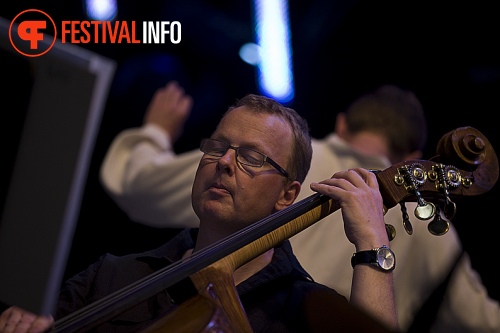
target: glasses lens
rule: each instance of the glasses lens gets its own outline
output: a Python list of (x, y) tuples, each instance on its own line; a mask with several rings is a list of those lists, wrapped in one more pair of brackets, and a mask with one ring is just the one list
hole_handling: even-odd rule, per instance
[(237, 160), (240, 163), (249, 166), (257, 167), (261, 167), (264, 163), (265, 159), (264, 155), (258, 152), (251, 149), (245, 148), (235, 148), (224, 142), (216, 140), (210, 139), (206, 139), (201, 142), (200, 150), (204, 153), (212, 156), (221, 157), (225, 154), (230, 147), (236, 150)]
[(229, 147), (229, 145), (223, 142), (215, 140), (209, 139), (205, 139), (202, 143), (200, 149), (203, 152), (210, 155), (215, 156), (221, 157), (222, 156), (226, 153)]
[(249, 166), (260, 167), (263, 165), (264, 161), (264, 156), (260, 153), (250, 149), (243, 148), (239, 148), (238, 151), (238, 161), (241, 163)]

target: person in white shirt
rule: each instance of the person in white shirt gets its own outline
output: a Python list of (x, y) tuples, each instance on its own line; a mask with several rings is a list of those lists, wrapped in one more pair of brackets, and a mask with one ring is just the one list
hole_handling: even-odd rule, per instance
[[(101, 166), (100, 179), (108, 193), (133, 221), (153, 227), (170, 228), (196, 227), (198, 222), (191, 206), (191, 189), (201, 152), (197, 150), (176, 154), (171, 147), (181, 134), (184, 123), (189, 116), (193, 101), (176, 82), (170, 82), (155, 93), (146, 112), (143, 127), (124, 130), (113, 140)], [(478, 273), (472, 269), (469, 257), (463, 250), (458, 234), (452, 223), (446, 235), (436, 236), (429, 233), (426, 222), (417, 219), (412, 215), (414, 203), (407, 203), (406, 207), (414, 230), (412, 235), (408, 235), (403, 228), (401, 210), (395, 207), (386, 212), (385, 221), (396, 228), (396, 236), (390, 246), (398, 255), (398, 266), (394, 273), (396, 304), (401, 330), (409, 332), (500, 332), (500, 307), (497, 301), (490, 299)], [(427, 126), (422, 105), (413, 92), (391, 85), (386, 85), (359, 98), (344, 112), (337, 115), (334, 132), (321, 139), (312, 139), (313, 155), (310, 170), (297, 200), (303, 199), (312, 194), (307, 184), (329, 177), (336, 171), (359, 167), (370, 169), (384, 169), (395, 163), (420, 158), (427, 138)], [(344, 235), (341, 212), (336, 212), (290, 239), (295, 253), (301, 263), (316, 281), (332, 287), (348, 298), (351, 287), (352, 268), (348, 258), (355, 250)]]

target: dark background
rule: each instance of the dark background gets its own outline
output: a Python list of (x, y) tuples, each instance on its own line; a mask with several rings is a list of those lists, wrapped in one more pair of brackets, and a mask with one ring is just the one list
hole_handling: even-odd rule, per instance
[[(465, 3), (444, 4), (418, 1), (348, 1), (295, 1), (289, 2), (295, 81), (295, 99), (290, 105), (308, 120), (314, 137), (320, 138), (332, 131), (336, 113), (344, 110), (354, 98), (381, 84), (392, 83), (414, 91), (420, 99), (426, 111), (430, 132), (425, 158), (434, 157), (437, 141), (442, 135), (458, 127), (471, 126), (480, 130), (497, 149), (500, 143), (496, 120), (499, 108), (500, 64), (498, 41), (500, 21), (493, 5)], [(145, 1), (119, 1), (118, 20), (134, 21), (176, 20), (182, 23), (182, 40), (181, 44), (147, 45), (79, 45), (118, 61), (118, 67), (108, 100), (91, 165), (81, 212), (67, 269), (68, 276), (84, 268), (104, 252), (120, 254), (154, 247), (177, 230), (153, 230), (130, 221), (106, 194), (98, 181), (98, 171), (104, 155), (112, 139), (123, 129), (141, 125), (145, 109), (155, 89), (172, 79), (178, 80), (193, 97), (195, 104), (183, 136), (175, 145), (178, 152), (197, 148), (200, 138), (210, 134), (222, 113), (237, 99), (248, 93), (258, 93), (255, 68), (240, 60), (237, 49), (245, 43), (254, 41), (251, 2), (223, 0), (202, 1), (190, 0), (168, 1), (149, 0)], [(492, 245), (497, 242), (495, 208), (499, 185), (483, 196), (470, 198), (458, 204), (458, 213), (453, 222), (459, 231), (464, 247), (469, 253), (491, 296), (500, 300), (500, 276), (496, 267), (496, 248)], [(64, 20), (87, 20), (81, 1), (21, 1), (0, 3), (0, 16), (11, 19), (23, 10), (33, 8), (44, 10), (57, 22)]]

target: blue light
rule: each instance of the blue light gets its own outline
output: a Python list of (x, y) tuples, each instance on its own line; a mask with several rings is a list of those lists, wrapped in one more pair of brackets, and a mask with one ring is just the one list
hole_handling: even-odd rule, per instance
[(256, 37), (260, 50), (260, 61), (258, 65), (258, 74), (259, 88), (262, 94), (272, 97), (283, 103), (290, 102), (294, 97), (293, 76), (292, 69), (292, 52), (290, 43), (291, 35), (288, 16), (288, 6), (287, 1), (281, 0), (255, 0)]
[(260, 48), (257, 44), (253, 43), (245, 43), (240, 49), (239, 54), (241, 59), (247, 63), (251, 65), (257, 66), (259, 64), (260, 60)]
[(92, 20), (105, 21), (111, 21), (116, 17), (117, 13), (117, 7), (116, 0), (86, 0), (86, 9), (88, 17)]

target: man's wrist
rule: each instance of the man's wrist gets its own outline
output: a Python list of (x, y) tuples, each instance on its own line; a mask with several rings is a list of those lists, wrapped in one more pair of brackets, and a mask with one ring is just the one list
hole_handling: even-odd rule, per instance
[(162, 127), (154, 123), (146, 123), (143, 127), (144, 132), (147, 136), (164, 150), (173, 150), (173, 144), (171, 140), (170, 134)]
[(359, 264), (368, 264), (376, 267), (382, 271), (387, 272), (394, 270), (396, 262), (395, 253), (387, 246), (383, 245), (383, 246), (369, 250), (365, 250), (356, 252), (352, 254), (351, 260), (351, 264), (353, 268)]

